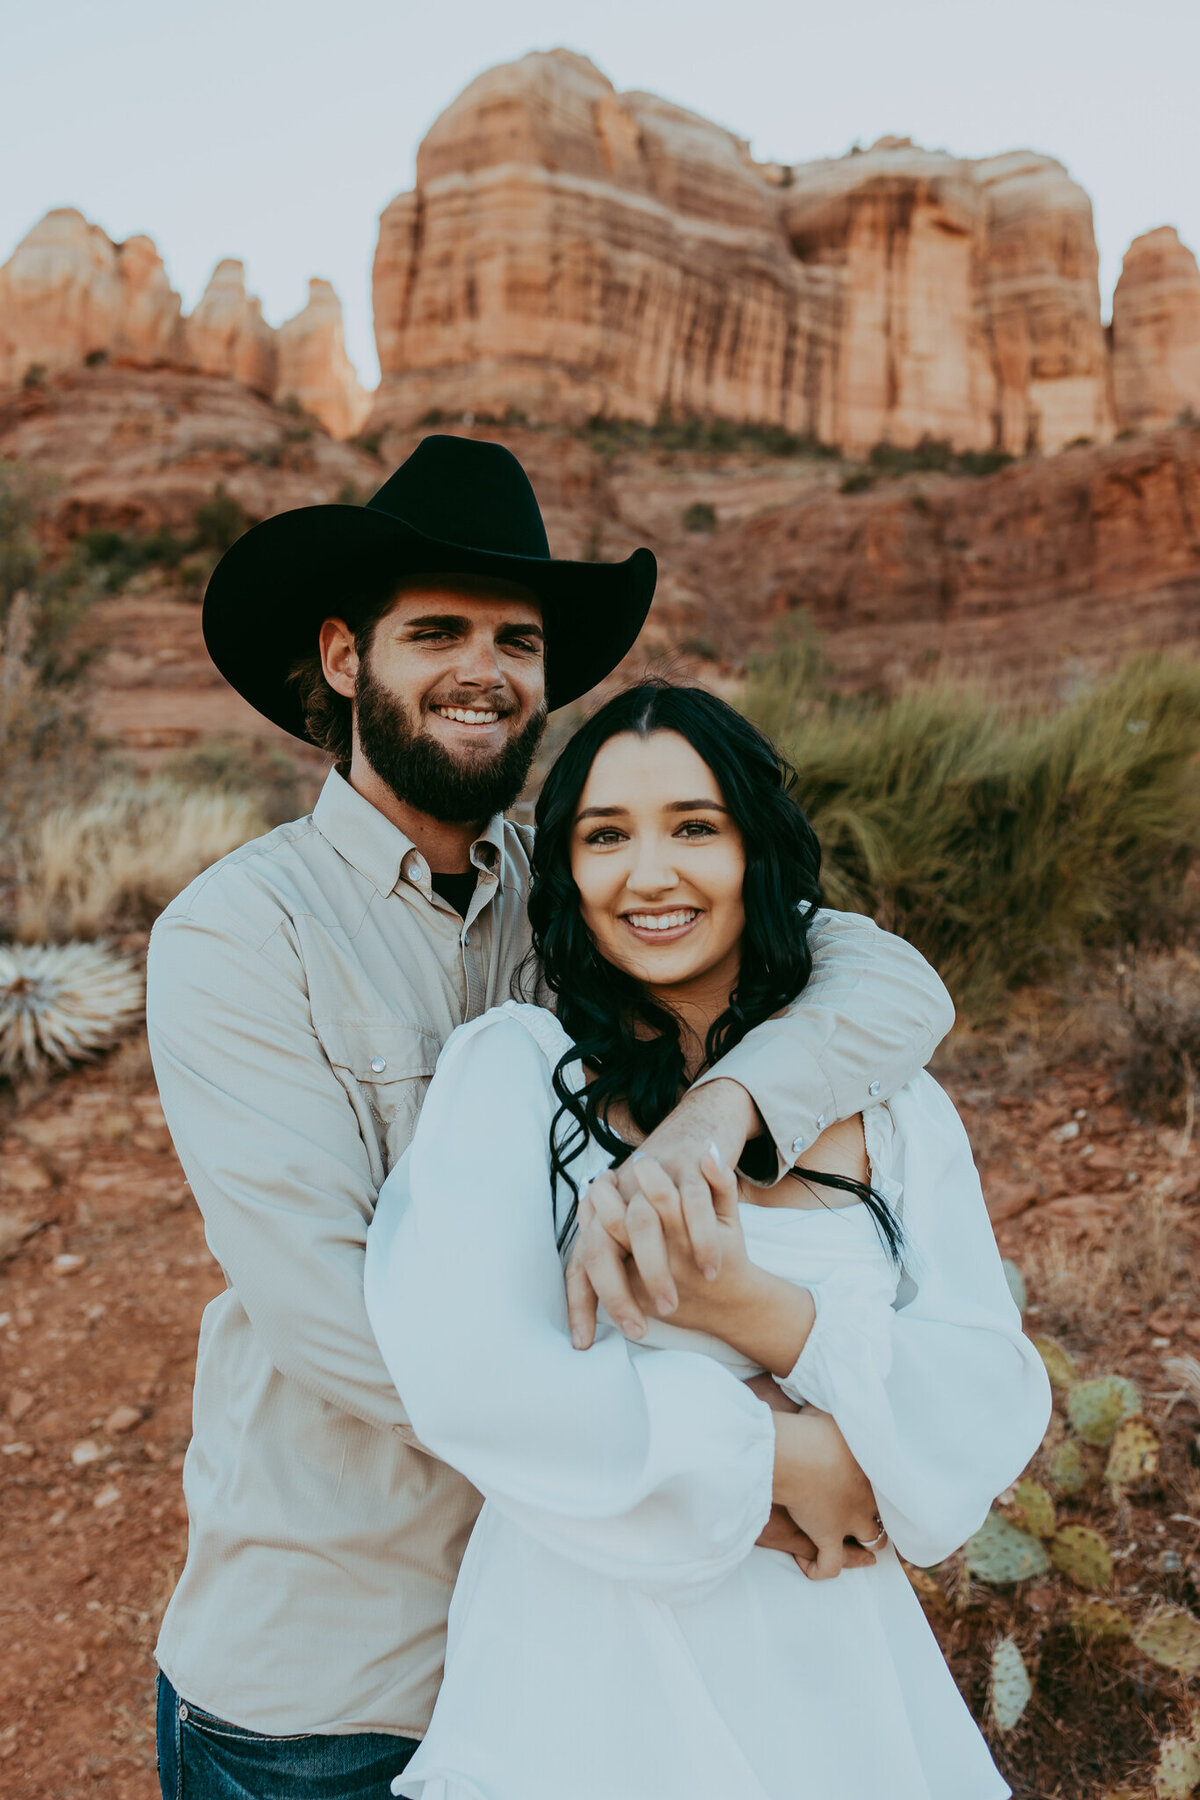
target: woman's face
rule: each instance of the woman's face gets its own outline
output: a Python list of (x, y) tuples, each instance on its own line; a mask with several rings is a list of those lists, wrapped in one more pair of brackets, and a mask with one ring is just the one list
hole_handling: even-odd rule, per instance
[(728, 813), (712, 770), (681, 734), (661, 729), (645, 737), (624, 732), (608, 740), (596, 755), (580, 798), (572, 836), (571, 869), (581, 897), (581, 915), (603, 957), (673, 1002), (711, 1000), (721, 1011), (737, 978), (744, 921), (743, 886), (746, 862), (741, 834)]

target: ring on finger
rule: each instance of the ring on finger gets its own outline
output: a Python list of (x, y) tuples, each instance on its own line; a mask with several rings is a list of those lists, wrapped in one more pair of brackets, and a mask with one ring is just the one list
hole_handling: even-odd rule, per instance
[(887, 1532), (877, 1514), (874, 1522), (880, 1527), (877, 1535), (869, 1540), (859, 1540), (860, 1546), (870, 1552), (880, 1548), (887, 1538)]

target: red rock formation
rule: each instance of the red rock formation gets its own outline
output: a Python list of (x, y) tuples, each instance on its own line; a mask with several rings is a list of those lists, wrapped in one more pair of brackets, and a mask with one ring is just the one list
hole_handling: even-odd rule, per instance
[(746, 144), (718, 126), (648, 94), (619, 94), (586, 58), (558, 50), (487, 71), (436, 120), (419, 151), (416, 189), (384, 209), (375, 267), (374, 304), (382, 380), (373, 417), (378, 424), (411, 422), (430, 409), (523, 413), (576, 422), (596, 413), (651, 421), (662, 409), (773, 422), (859, 452), (882, 440), (909, 445), (930, 434), (960, 447), (1057, 448), (1077, 437), (1108, 438), (1112, 425), (1089, 201), (1057, 162), (1025, 152), (973, 164), (887, 138), (866, 153), (790, 168), (754, 164)]
[(74, 208), (54, 210), (34, 227), (0, 271), (0, 388), (20, 384), (32, 367), (50, 375), (100, 356), (141, 367), (168, 366), (227, 376), (267, 396), (292, 397), (334, 436), (345, 438), (361, 428), (370, 403), (345, 352), (340, 301), (327, 281), (311, 281), (309, 304), (277, 333), (263, 320), (259, 300), (246, 296), (243, 265), (233, 259), (219, 263), (195, 312), (185, 320), (153, 241), (140, 235), (118, 245)]
[(345, 349), (341, 303), (330, 282), (315, 278), (309, 282), (309, 301), (302, 311), (280, 327), (277, 337), (278, 351), (276, 397), (286, 403), (295, 400), (304, 410), (313, 414), (334, 438), (352, 437), (365, 423), (371, 399), (361, 385)]
[(1184, 411), (1200, 414), (1200, 275), (1194, 254), (1181, 243), (1174, 228), (1161, 227), (1134, 240), (1126, 254), (1113, 300), (1113, 381), (1118, 421), (1122, 427), (1153, 428), (1171, 423)]
[(244, 266), (240, 260), (226, 259), (218, 264), (197, 307), (185, 322), (184, 335), (186, 361), (203, 373), (227, 375), (264, 395), (273, 395), (276, 389), (278, 360), (275, 331), (263, 320), (260, 300), (246, 293)]
[(51, 371), (71, 366), (98, 352), (138, 363), (153, 364), (179, 354), (181, 301), (171, 287), (152, 240), (139, 235), (118, 246), (73, 207), (49, 212), (26, 236), (0, 271), (0, 385), (20, 382), (32, 365)]

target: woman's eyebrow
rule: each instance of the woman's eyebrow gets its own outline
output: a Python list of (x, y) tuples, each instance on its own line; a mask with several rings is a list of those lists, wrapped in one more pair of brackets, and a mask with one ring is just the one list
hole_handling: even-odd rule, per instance
[[(713, 810), (727, 814), (728, 809), (721, 803), (710, 798), (670, 802), (663, 810), (679, 813), (701, 810)], [(620, 806), (594, 806), (579, 812), (576, 823), (592, 817), (611, 817), (625, 814), (630, 809)]]

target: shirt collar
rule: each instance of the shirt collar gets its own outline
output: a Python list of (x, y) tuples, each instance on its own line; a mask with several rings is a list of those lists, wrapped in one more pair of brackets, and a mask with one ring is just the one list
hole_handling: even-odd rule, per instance
[[(334, 770), (330, 771), (312, 813), (313, 823), (338, 854), (374, 885), (382, 896), (393, 892), (403, 874), (428, 895), (430, 889), (428, 864), (409, 838)], [(503, 885), (504, 819), (497, 813), (471, 846), (470, 859), (473, 866)]]

